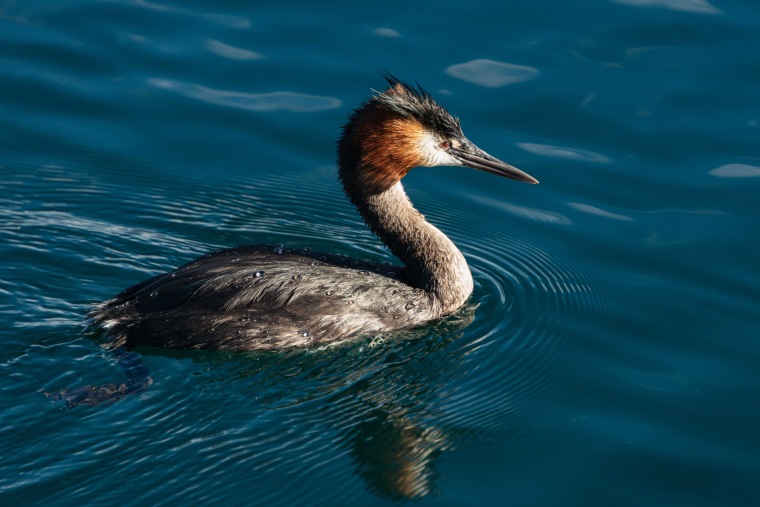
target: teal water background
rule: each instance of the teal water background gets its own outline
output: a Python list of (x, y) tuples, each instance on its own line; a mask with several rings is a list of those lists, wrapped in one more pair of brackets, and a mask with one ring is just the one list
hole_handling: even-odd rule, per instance
[[(275, 2), (27, 1), (0, 3), (0, 505), (392, 505), (414, 497), (417, 505), (757, 506), (760, 491), (760, 5), (750, 0), (654, 0), (494, 2)], [(228, 354), (138, 349), (155, 382), (147, 391), (109, 406), (67, 408), (42, 394), (69, 387), (123, 381), (124, 373), (100, 346), (103, 337), (82, 332), (89, 305), (213, 249), (247, 243), (279, 243), (393, 262), (344, 198), (334, 176), (335, 141), (349, 110), (382, 86), (381, 69), (422, 85), (462, 121), (465, 134), (484, 149), (540, 179), (537, 187), (458, 168), (415, 169), (404, 183), (417, 208), (452, 238), (467, 257), (477, 283), (472, 301), (462, 313), (441, 323), (391, 337), (364, 337), (342, 347), (268, 354)]]

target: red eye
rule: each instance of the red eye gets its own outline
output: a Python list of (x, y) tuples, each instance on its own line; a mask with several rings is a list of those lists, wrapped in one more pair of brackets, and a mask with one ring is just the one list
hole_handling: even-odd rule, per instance
[(451, 144), (451, 142), (447, 140), (443, 140), (445, 141), (441, 141), (439, 145), (441, 149), (447, 150), (450, 148)]

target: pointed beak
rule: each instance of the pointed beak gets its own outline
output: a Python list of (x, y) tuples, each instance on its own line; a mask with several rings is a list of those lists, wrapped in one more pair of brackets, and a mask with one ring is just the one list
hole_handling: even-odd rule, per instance
[(512, 179), (538, 185), (538, 180), (511, 165), (504, 162), (486, 153), (467, 140), (459, 149), (453, 147), (449, 149), (449, 153), (455, 158), (460, 161), (462, 165)]

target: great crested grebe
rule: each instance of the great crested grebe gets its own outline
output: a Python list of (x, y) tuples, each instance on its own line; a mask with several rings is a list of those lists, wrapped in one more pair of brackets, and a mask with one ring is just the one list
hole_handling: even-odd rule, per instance
[(259, 350), (338, 342), (355, 335), (390, 331), (413, 326), (451, 314), (462, 306), (473, 291), (473, 280), (465, 259), (456, 246), (413, 207), (399, 181), (415, 166), (466, 166), (524, 182), (539, 183), (533, 177), (483, 152), (463, 135), (459, 122), (420, 87), (414, 88), (387, 74), (388, 90), (377, 93), (352, 113), (338, 143), (338, 175), (346, 194), (371, 229), (404, 264), (404, 268), (375, 264), (332, 255), (267, 246), (244, 246), (210, 253), (171, 271), (128, 288), (114, 298), (97, 306), (89, 315), (94, 324), (105, 327), (114, 347), (143, 344), (162, 347), (231, 350)]

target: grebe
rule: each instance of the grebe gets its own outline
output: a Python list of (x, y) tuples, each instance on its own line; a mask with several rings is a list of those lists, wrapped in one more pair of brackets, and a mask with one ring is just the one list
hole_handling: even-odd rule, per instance
[(533, 177), (479, 149), (463, 135), (459, 122), (419, 86), (414, 88), (386, 74), (389, 89), (375, 94), (351, 114), (338, 143), (338, 176), (347, 195), (369, 227), (404, 264), (404, 268), (370, 263), (339, 256), (268, 246), (245, 246), (209, 253), (166, 274), (161, 274), (129, 288), (95, 308), (89, 315), (95, 325), (106, 327), (112, 348), (142, 344), (161, 347), (230, 350), (260, 350), (338, 342), (356, 335), (382, 332), (415, 326), (453, 313), (465, 303), (473, 289), (473, 280), (466, 261), (455, 245), (412, 206), (400, 181), (415, 166), (466, 166), (528, 183), (539, 183)]

